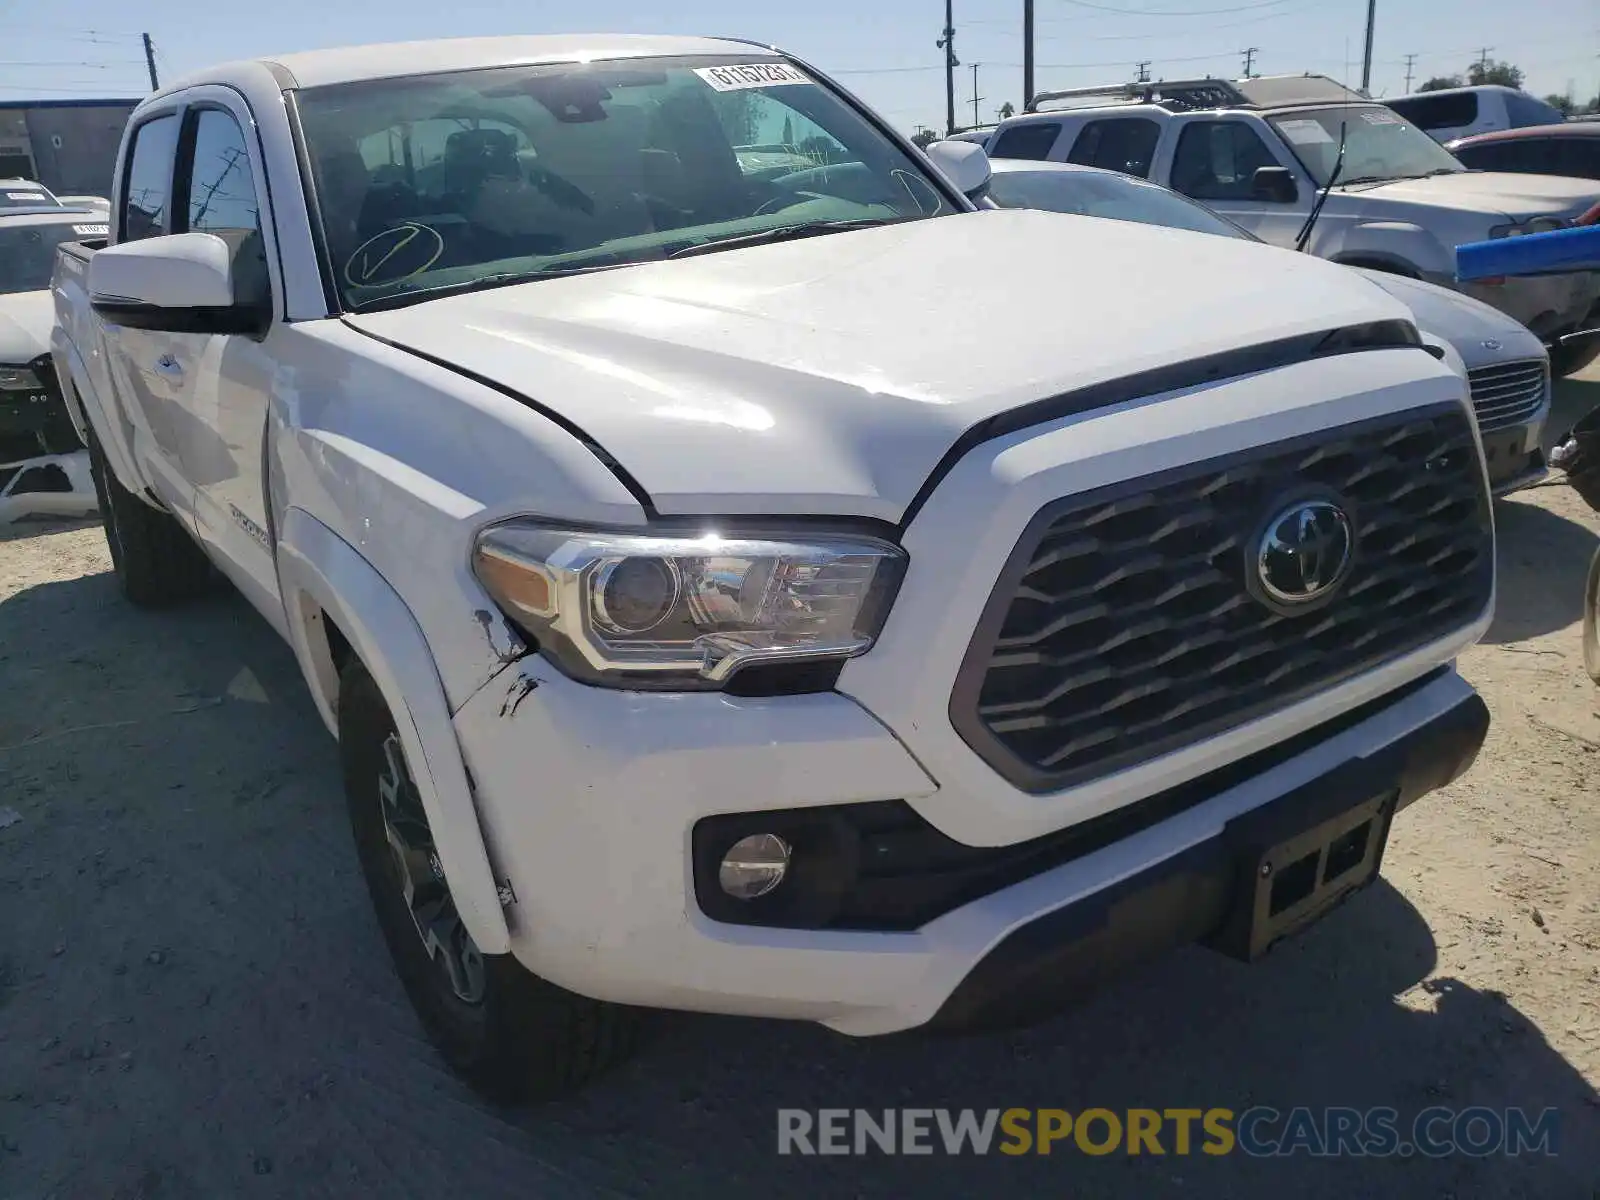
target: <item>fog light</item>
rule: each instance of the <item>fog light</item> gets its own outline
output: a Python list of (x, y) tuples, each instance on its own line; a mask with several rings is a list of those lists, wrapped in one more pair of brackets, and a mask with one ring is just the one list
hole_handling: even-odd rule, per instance
[(731, 897), (741, 900), (752, 900), (767, 894), (777, 887), (785, 877), (791, 852), (789, 844), (775, 834), (758, 834), (742, 838), (729, 848), (720, 863), (719, 882), (723, 891)]

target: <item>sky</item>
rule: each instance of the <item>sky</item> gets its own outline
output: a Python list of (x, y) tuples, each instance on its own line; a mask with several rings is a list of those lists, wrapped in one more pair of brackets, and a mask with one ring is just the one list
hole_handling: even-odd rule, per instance
[[(676, 0), (666, 18), (644, 0), (590, 0), (586, 3), (488, 0), (276, 0), (250, 5), (221, 0), (212, 8), (184, 0), (78, 0), (59, 5), (0, 0), (0, 99), (137, 96), (149, 88), (139, 33), (150, 32), (163, 79), (229, 59), (368, 42), (516, 33), (643, 32), (740, 36), (781, 45), (831, 74), (905, 131), (944, 125), (945, 105), (941, 0), (810, 0), (790, 6), (721, 0)], [(1239, 75), (1249, 46), (1257, 74), (1318, 72), (1359, 84), (1366, 0), (1037, 0), (1036, 86), (1041, 90), (1131, 80), (1137, 61), (1148, 60), (1151, 79)], [(1540, 95), (1573, 91), (1580, 103), (1600, 93), (1600, 5), (1594, 0), (1451, 0), (1377, 0), (1372, 92), (1393, 97), (1406, 91), (1406, 55), (1413, 55), (1413, 87), (1431, 75), (1461, 73), (1482, 51), (1523, 68), (1529, 90)], [(973, 125), (973, 64), (977, 64), (978, 122), (991, 124), (1001, 103), (1021, 101), (1021, 0), (955, 0), (958, 123)]]

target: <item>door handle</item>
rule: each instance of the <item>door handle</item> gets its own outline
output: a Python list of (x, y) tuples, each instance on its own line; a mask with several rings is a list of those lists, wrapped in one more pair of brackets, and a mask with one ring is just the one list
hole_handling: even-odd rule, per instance
[(170, 354), (163, 354), (155, 363), (154, 369), (157, 374), (169, 380), (177, 380), (183, 377), (183, 366)]

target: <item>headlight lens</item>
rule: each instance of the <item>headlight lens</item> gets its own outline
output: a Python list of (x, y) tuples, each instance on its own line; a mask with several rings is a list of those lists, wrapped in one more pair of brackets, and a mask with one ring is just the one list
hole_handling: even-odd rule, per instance
[(1507, 224), (1493, 226), (1489, 232), (1490, 239), (1495, 239), (1556, 231), (1568, 227), (1570, 223), (1564, 218), (1549, 216), (1541, 216)]
[(556, 529), (523, 521), (487, 528), (477, 539), (473, 559), (475, 574), (504, 611), (570, 673), (596, 681), (632, 687), (651, 679), (658, 686), (716, 687), (750, 664), (809, 659), (843, 659), (865, 652), (873, 642), (904, 569), (905, 552), (886, 541), (853, 535), (783, 538), (653, 535)]
[(14, 390), (27, 391), (41, 390), (44, 386), (42, 380), (30, 368), (21, 366), (0, 366), (0, 390), (10, 391)]

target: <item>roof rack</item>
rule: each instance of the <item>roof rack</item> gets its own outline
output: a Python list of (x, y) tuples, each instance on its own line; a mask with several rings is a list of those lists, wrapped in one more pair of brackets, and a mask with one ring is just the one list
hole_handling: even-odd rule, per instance
[(1241, 91), (1227, 80), (1208, 78), (1199, 80), (1133, 82), (1035, 93), (1024, 109), (1030, 113), (1045, 111), (1041, 106), (1066, 101), (1065, 108), (1101, 106), (1107, 103), (1150, 104), (1177, 111), (1204, 109), (1255, 107)]

